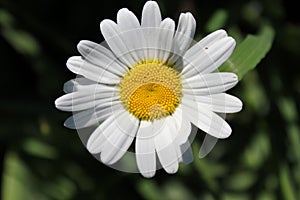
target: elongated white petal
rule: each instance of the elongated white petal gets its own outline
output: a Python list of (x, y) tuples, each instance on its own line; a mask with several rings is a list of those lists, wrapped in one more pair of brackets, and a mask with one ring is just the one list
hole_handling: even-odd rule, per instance
[(111, 135), (107, 137), (102, 149), (100, 157), (102, 162), (110, 165), (115, 163), (126, 153), (134, 138), (136, 134), (138, 127), (139, 122), (137, 118), (133, 117), (132, 115), (127, 112), (124, 112), (116, 118), (115, 122), (115, 130), (109, 134)]
[(101, 152), (104, 145), (107, 139), (116, 129), (116, 125), (117, 119), (123, 113), (127, 111), (121, 110), (119, 111), (118, 111), (109, 117), (99, 126), (95, 129), (95, 130), (90, 136), (87, 142), (86, 146), (89, 152), (93, 154), (96, 154)]
[(166, 123), (159, 134), (155, 136), (154, 142), (155, 144), (155, 148), (160, 162), (162, 166), (167, 173), (176, 173), (178, 169), (178, 157), (177, 152), (175, 146), (174, 140), (172, 135), (172, 131), (174, 131), (174, 128), (172, 126), (175, 124)]
[(114, 111), (123, 109), (120, 101), (115, 101), (104, 104), (102, 104), (94, 108), (88, 109), (74, 114), (65, 121), (64, 125), (69, 128), (74, 129), (78, 129), (85, 128), (90, 126), (95, 125), (105, 120), (112, 115)]
[(68, 69), (74, 73), (77, 74), (81, 75), (93, 81), (100, 82), (98, 83), (116, 84), (120, 82), (120, 77), (115, 74), (110, 72), (104, 68), (95, 65), (84, 60), (79, 56), (74, 56), (70, 58), (69, 58), (66, 65), (67, 65)]
[(161, 128), (161, 122), (157, 121), (151, 122), (145, 121), (141, 121), (139, 129), (137, 133), (135, 146), (136, 156), (137, 165), (140, 172), (143, 176), (149, 178), (154, 176), (156, 171), (156, 155), (155, 150), (154, 139), (155, 135), (157, 135)]
[(202, 70), (203, 73), (210, 73), (214, 71), (229, 58), (232, 53), (234, 49), (236, 44), (235, 40), (231, 37), (227, 37), (227, 38), (220, 39), (219, 41), (215, 43), (210, 46), (205, 47), (205, 48), (207, 51), (207, 53), (213, 61), (214, 63), (214, 65), (207, 67)]
[(215, 112), (222, 113), (232, 113), (239, 112), (242, 108), (242, 104), (241, 100), (236, 97), (233, 96), (225, 93), (221, 93), (219, 94), (213, 94), (204, 96), (198, 95), (185, 95), (186, 98), (193, 100), (202, 105), (206, 108)]
[(79, 91), (89, 91), (94, 92), (94, 93), (98, 91), (101, 92), (106, 91), (117, 92), (119, 89), (117, 87), (100, 84), (96, 82), (83, 77), (79, 77), (79, 78), (69, 80), (64, 84), (64, 88), (63, 89), (65, 93), (69, 93)]
[(227, 35), (226, 31), (222, 30), (218, 30), (211, 33), (202, 39), (197, 43), (189, 49), (188, 50), (185, 54), (185, 57), (189, 59), (193, 59), (197, 57), (199, 54), (199, 49), (205, 49), (205, 47), (210, 46), (217, 41), (223, 38), (226, 38), (227, 36)]
[(177, 43), (179, 47), (179, 48), (182, 52), (188, 49), (191, 44), (192, 40), (193, 40), (196, 28), (196, 22), (192, 14), (188, 12), (189, 13), (182, 13), (179, 18), (178, 26), (176, 31), (175, 38), (174, 38)]
[(91, 91), (85, 91), (69, 93), (62, 96), (57, 99), (56, 98), (55, 104), (58, 109), (66, 111), (78, 111), (87, 109), (95, 107), (103, 103), (106, 103), (114, 101), (118, 99), (119, 99), (119, 97), (114, 91), (106, 90), (101, 90), (103, 91), (98, 90), (97, 92)]
[(190, 121), (186, 120), (183, 114), (182, 107), (183, 106), (178, 106), (176, 109), (175, 113), (172, 116), (173, 120), (175, 121), (175, 125), (176, 131), (175, 130), (173, 134), (174, 136), (174, 140), (180, 145), (184, 144), (187, 141), (192, 129)]
[(193, 40), (196, 28), (196, 22), (192, 14), (190, 13), (181, 13), (180, 17), (179, 18), (178, 26), (174, 37), (173, 51), (173, 55), (172, 56), (168, 62), (171, 64), (175, 63), (175, 62), (183, 56), (185, 52), (190, 46)]
[(118, 25), (120, 29), (120, 33), (128, 50), (132, 56), (137, 62), (145, 60), (147, 58), (145, 50), (147, 46), (144, 37), (141, 27), (138, 20), (134, 14), (130, 11), (127, 9), (120, 9), (117, 15), (117, 25)]
[(73, 79), (72, 79), (68, 81), (64, 84), (63, 89), (65, 93), (69, 93), (73, 92), (87, 89), (88, 90), (94, 90), (98, 87), (98, 83), (94, 81), (92, 81), (86, 78), (82, 77), (79, 78)]
[(143, 9), (142, 13), (141, 26), (144, 27), (157, 27), (160, 25), (161, 21), (161, 16), (160, 9), (158, 5), (155, 1), (147, 1), (144, 6)]
[(176, 154), (181, 155), (179, 158), (179, 162), (181, 162), (185, 164), (188, 164), (192, 162), (193, 160), (193, 155), (190, 142), (188, 141), (186, 141), (186, 142), (179, 146), (178, 151), (177, 149), (178, 153)]
[(226, 91), (234, 86), (238, 83), (238, 78), (234, 73), (230, 73), (225, 72), (221, 73), (217, 73), (201, 74), (183, 80), (183, 93), (185, 94), (204, 95), (208, 95), (212, 94), (219, 93)]
[(189, 146), (187, 145), (189, 136), (191, 133), (191, 124), (189, 120), (187, 120), (182, 111), (181, 104), (176, 110), (174, 114), (166, 119), (166, 123), (168, 124), (171, 131), (170, 131), (172, 138), (173, 145), (175, 149), (177, 157), (178, 158), (173, 158), (178, 160), (178, 162), (189, 162), (187, 161), (193, 158), (193, 156), (189, 155), (192, 152), (185, 152), (188, 150)]
[(216, 144), (218, 140), (219, 139), (208, 134), (206, 134), (206, 135), (199, 151), (199, 158), (204, 158), (210, 151), (211, 153), (211, 151)]
[(100, 24), (100, 28), (102, 33), (107, 43), (116, 57), (129, 67), (129, 66), (133, 66), (138, 62), (130, 51), (131, 50), (127, 48), (123, 33), (122, 32), (120, 28), (116, 23), (111, 20), (105, 19), (107, 20), (103, 20)]
[(128, 69), (125, 65), (118, 61), (114, 54), (109, 50), (101, 45), (98, 44), (87, 40), (81, 40), (77, 46), (78, 50), (85, 59), (86, 60), (91, 63), (112, 73), (122, 76), (126, 73)]
[(183, 97), (182, 102), (183, 111), (189, 114), (186, 114), (186, 117), (196, 126), (205, 132), (217, 138), (227, 138), (231, 133), (231, 129), (227, 122), (222, 118), (218, 115), (202, 106), (193, 101), (191, 101)]
[(147, 1), (144, 6), (142, 14), (141, 25), (141, 31), (145, 41), (145, 49), (144, 53), (147, 60), (154, 60), (158, 58), (158, 54), (157, 54), (159, 47), (158, 39), (160, 30), (159, 29), (162, 20), (160, 10), (158, 4), (154, 1)]
[[(204, 46), (197, 44), (190, 48), (184, 56), (183, 61), (184, 68), (181, 73), (183, 77), (188, 78), (196, 75), (202, 73), (208, 73), (212, 72), (217, 69), (220, 65), (228, 59), (232, 52), (235, 46), (235, 40), (230, 37), (226, 37), (222, 38), (216, 38), (215, 41), (211, 42)], [(190, 52), (198, 52), (194, 54)]]
[(163, 62), (164, 63), (167, 61), (170, 55), (171, 51), (173, 47), (173, 40), (175, 29), (175, 23), (172, 19), (168, 18), (167, 18), (163, 20), (160, 26), (159, 31), (158, 43), (156, 51), (159, 54), (153, 58), (156, 60), (159, 60)]

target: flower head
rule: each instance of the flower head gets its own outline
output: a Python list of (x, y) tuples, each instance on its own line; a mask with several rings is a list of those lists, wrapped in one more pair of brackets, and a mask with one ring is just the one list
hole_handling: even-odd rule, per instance
[(227, 138), (231, 133), (231, 128), (218, 113), (232, 113), (240, 111), (243, 103), (237, 98), (225, 93), (229, 89), (238, 83), (238, 77), (232, 73), (220, 73), (216, 71), (219, 66), (229, 58), (235, 46), (235, 40), (227, 35), (224, 30), (215, 31), (194, 45), (192, 43), (196, 27), (196, 23), (191, 13), (181, 13), (176, 31), (174, 22), (171, 18), (162, 19), (158, 4), (154, 1), (147, 1), (143, 9), (141, 23), (133, 13), (127, 9), (121, 9), (117, 15), (117, 23), (110, 20), (103, 20), (100, 25), (101, 30), (108, 47), (89, 41), (81, 41), (78, 45), (78, 50), (82, 56), (71, 57), (67, 62), (67, 67), (79, 77), (64, 84), (66, 94), (55, 101), (56, 107), (61, 110), (74, 112), (72, 116), (66, 120), (65, 126), (79, 130), (88, 127), (95, 127), (89, 137), (86, 145), (89, 152), (96, 155), (100, 154), (100, 159), (103, 163), (111, 165), (119, 161), (128, 150), (131, 144), (135, 141), (135, 152), (137, 167), (144, 177), (153, 177), (157, 168), (156, 162), (156, 156), (162, 167), (169, 173), (174, 173), (178, 170), (179, 162), (190, 162), (192, 158), (189, 141), (189, 137), (192, 129), (192, 124), (211, 136), (215, 138)]

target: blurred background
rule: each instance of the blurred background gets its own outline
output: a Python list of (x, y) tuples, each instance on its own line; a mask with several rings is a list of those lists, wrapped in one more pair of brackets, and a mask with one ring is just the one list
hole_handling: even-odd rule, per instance
[(100, 21), (106, 18), (115, 20), (117, 12), (120, 8), (127, 7), (140, 17), (145, 1), (131, 0), (112, 0), (103, 2), (98, 0), (79, 1), (69, 0), (0, 0), (0, 29), (1, 87), (0, 110), (1, 114), (0, 129), (0, 161), (1, 195), (3, 200), (52, 199), (146, 199), (150, 200), (169, 199), (190, 199), (211, 200), (215, 199), (242, 200), (254, 199), (263, 200), (283, 199), (288, 200), (300, 200), (300, 129), (299, 125), (300, 71), (299, 61), (300, 55), (300, 33), (299, 12), (294, 11), (298, 1), (270, 0), (235, 0), (221, 1), (215, 0), (207, 1), (185, 0), (158, 0), (163, 17), (170, 17), (177, 21), (180, 12), (191, 11), (197, 21), (197, 40), (214, 30), (224, 28), (239, 42), (248, 34), (257, 34), (263, 24), (267, 24), (275, 30), (275, 37), (271, 50), (255, 69), (246, 74), (236, 87), (228, 92), (239, 97), (245, 103), (242, 112), (226, 117), (233, 129), (233, 134), (227, 139), (219, 141), (211, 153), (203, 159), (198, 159), (198, 152), (204, 135), (200, 131), (193, 143), (194, 161), (188, 165), (181, 165), (178, 173), (170, 176), (160, 169), (153, 179), (145, 179), (140, 175), (115, 171), (94, 159), (81, 143), (76, 131), (65, 128), (62, 123), (71, 114), (58, 111), (54, 105), (54, 100), (63, 94), (62, 88), (64, 82), (75, 77), (65, 66), (66, 60), (73, 55), (77, 55), (76, 44), (83, 39), (91, 40), (99, 43), (103, 41), (99, 28)]

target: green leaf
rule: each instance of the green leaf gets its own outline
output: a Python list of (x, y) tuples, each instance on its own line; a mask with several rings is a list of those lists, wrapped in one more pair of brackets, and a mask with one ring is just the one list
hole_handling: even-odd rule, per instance
[(165, 197), (163, 193), (156, 183), (152, 180), (143, 180), (139, 182), (137, 186), (137, 189), (143, 197), (147, 200), (159, 200), (166, 199), (163, 197)]
[(231, 175), (226, 179), (226, 184), (225, 184), (227, 189), (238, 191), (244, 191), (252, 187), (254, 184), (257, 178), (256, 174), (250, 171), (240, 171), (242, 172), (238, 172)]
[(206, 31), (208, 32), (212, 32), (225, 26), (226, 21), (228, 17), (228, 14), (226, 10), (220, 9), (216, 11), (215, 11), (209, 20), (206, 25)]
[(19, 158), (16, 154), (10, 152), (6, 154), (4, 163), (3, 184), (2, 192), (3, 194), (2, 198), (6, 200), (10, 200), (21, 199), (26, 200), (33, 199), (37, 197), (41, 197), (39, 195), (39, 191), (34, 189), (35, 181), (36, 181), (32, 175), (29, 170)]
[(279, 170), (279, 177), (281, 189), (282, 194), (284, 198), (282, 199), (297, 200), (294, 186), (292, 179), (289, 168), (286, 163), (282, 163)]
[(253, 35), (249, 35), (237, 46), (235, 50), (231, 56), (219, 69), (221, 71), (232, 72), (237, 74), (240, 81), (246, 73), (255, 68), (259, 62), (263, 59), (270, 49), (274, 38), (274, 30), (269, 26), (264, 26), (260, 32), (257, 36)]
[(43, 158), (53, 159), (57, 157), (58, 155), (58, 154), (54, 147), (48, 144), (36, 139), (30, 138), (25, 141), (23, 145), (23, 149), (28, 153), (33, 156), (35, 156)]

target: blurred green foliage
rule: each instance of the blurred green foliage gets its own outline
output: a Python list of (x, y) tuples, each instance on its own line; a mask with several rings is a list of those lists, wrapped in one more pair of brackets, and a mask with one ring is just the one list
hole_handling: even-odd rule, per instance
[(2, 68), (0, 110), (2, 115), (0, 130), (1, 195), (3, 200), (30, 199), (143, 199), (155, 200), (159, 199), (244, 200), (252, 199), (265, 200), (281, 199), (292, 200), (300, 199), (300, 137), (299, 116), (300, 70), (299, 66), (300, 48), (300, 26), (298, 13), (292, 12), (297, 5), (296, 1), (271, 0), (215, 1), (180, 1), (162, 0), (158, 1), (162, 9), (163, 15), (177, 20), (179, 12), (191, 11), (197, 19), (197, 40), (210, 32), (220, 28), (226, 29), (238, 42), (238, 47), (230, 59), (222, 66), (221, 71), (235, 71), (241, 80), (237, 87), (229, 91), (242, 99), (245, 105), (241, 113), (226, 116), (233, 129), (233, 135), (225, 140), (220, 140), (210, 154), (202, 159), (196, 158), (204, 135), (200, 131), (193, 142), (194, 162), (188, 165), (181, 165), (178, 173), (174, 175), (166, 175), (161, 169), (153, 179), (144, 179), (138, 174), (131, 174), (116, 171), (98, 162), (85, 149), (75, 131), (63, 128), (63, 122), (69, 114), (56, 111), (53, 101), (62, 94), (62, 84), (74, 76), (64, 65), (68, 57), (76, 54), (76, 44), (82, 39), (88, 39), (99, 43), (103, 39), (99, 30), (99, 22), (106, 18), (114, 19), (118, 10), (126, 6), (140, 16), (144, 1), (131, 0), (127, 1), (114, 0), (104, 3), (97, 1), (38, 1), (34, 0), (22, 1), (1, 0), (0, 5), (0, 52)]

